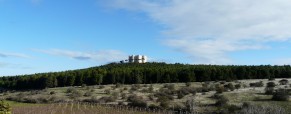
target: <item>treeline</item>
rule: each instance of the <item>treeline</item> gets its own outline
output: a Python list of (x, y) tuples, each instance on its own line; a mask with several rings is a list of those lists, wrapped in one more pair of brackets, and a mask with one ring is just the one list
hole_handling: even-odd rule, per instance
[(163, 83), (186, 82), (191, 82), (196, 81), (200, 82), (205, 81), (231, 80), (246, 79), (258, 79), (281, 78), (291, 78), (291, 68), (289, 65), (279, 66), (264, 65), (256, 66), (248, 66), (226, 65), (200, 65), (178, 64), (155, 63), (137, 64), (121, 64), (113, 63), (107, 65), (85, 69), (76, 70), (60, 72), (44, 73), (29, 75), (16, 76), (2, 77), (0, 79), (0, 87), (8, 89), (15, 89), (19, 90), (24, 89), (41, 89), (54, 87), (77, 86), (86, 85), (109, 84), (114, 84), (118, 83), (125, 84), (138, 84)]

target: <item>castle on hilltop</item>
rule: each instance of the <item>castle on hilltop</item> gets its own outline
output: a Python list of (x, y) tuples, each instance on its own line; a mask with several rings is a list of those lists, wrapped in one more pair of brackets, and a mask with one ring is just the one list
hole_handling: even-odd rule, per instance
[(127, 62), (130, 63), (146, 63), (148, 59), (147, 56), (143, 55), (130, 55), (128, 58), (128, 60), (123, 60), (119, 62), (123, 63)]

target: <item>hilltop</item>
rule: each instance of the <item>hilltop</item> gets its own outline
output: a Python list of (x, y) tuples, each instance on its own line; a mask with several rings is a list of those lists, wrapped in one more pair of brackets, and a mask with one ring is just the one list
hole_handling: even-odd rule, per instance
[(124, 64), (112, 63), (105, 65), (83, 69), (74, 70), (59, 72), (40, 73), (36, 74), (16, 76), (9, 76), (0, 78), (0, 87), (7, 89), (41, 89), (55, 87), (78, 86), (87, 85), (118, 84), (116, 83), (125, 84), (141, 84), (164, 83), (191, 82), (217, 81), (221, 80), (225, 80), (229, 81), (233, 80), (250, 79), (260, 79), (283, 78), (291, 78), (291, 68), (289, 65), (279, 66), (263, 65), (257, 66), (235, 65), (197, 65), (183, 64), (175, 63), (177, 64), (155, 63), (146, 63), (142, 64), (128, 63)]

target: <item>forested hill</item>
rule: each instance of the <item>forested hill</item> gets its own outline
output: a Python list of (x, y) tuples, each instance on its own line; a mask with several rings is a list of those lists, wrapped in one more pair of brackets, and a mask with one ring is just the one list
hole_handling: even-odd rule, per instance
[(1, 77), (0, 80), (0, 87), (8, 89), (40, 89), (53, 87), (76, 86), (86, 85), (107, 84), (112, 84), (119, 83), (123, 84), (156, 83), (185, 82), (194, 81), (204, 81), (227, 80), (248, 79), (289, 78), (291, 77), (291, 68), (289, 65), (281, 66), (277, 66), (265, 65), (255, 66), (217, 65), (199, 65), (177, 64), (154, 63), (136, 64), (119, 64), (113, 63), (111, 64), (85, 69), (76, 70), (60, 72), (42, 73), (30, 75), (17, 76)]

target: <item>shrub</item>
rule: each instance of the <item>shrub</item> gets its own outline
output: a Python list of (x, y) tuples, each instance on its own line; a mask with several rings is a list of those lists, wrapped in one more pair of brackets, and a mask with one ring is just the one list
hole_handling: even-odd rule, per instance
[(186, 86), (189, 87), (192, 85), (191, 82), (189, 82), (185, 83)]
[(178, 90), (177, 91), (178, 97), (182, 98), (183, 97), (186, 95), (190, 94), (190, 93), (194, 95), (196, 95), (197, 92), (196, 92), (195, 88), (189, 87), (183, 87)]
[(250, 83), (250, 87), (263, 87), (264, 85), (264, 84), (261, 80), (260, 82)]
[(115, 88), (118, 88), (122, 86), (122, 84), (118, 83), (116, 85), (115, 83)]
[(138, 107), (147, 107), (147, 105), (146, 101), (144, 101), (142, 97), (136, 95), (132, 95), (128, 97), (127, 101), (130, 102), (128, 105)]
[(52, 95), (56, 93), (55, 91), (52, 91), (48, 94)]
[(196, 108), (196, 104), (194, 99), (188, 99), (185, 103), (186, 110), (187, 110), (191, 113), (195, 113), (196, 109), (194, 108)]
[(279, 81), (280, 85), (287, 85), (289, 81), (287, 79), (283, 79)]
[(91, 91), (87, 91), (84, 95), (86, 97), (92, 96), (92, 92)]
[(121, 96), (122, 99), (124, 99), (128, 96), (127, 95), (126, 93), (122, 93)]
[(231, 89), (229, 90), (234, 91), (235, 88), (233, 84), (232, 83), (228, 83), (226, 86), (226, 88)]
[(278, 101), (289, 101), (289, 94), (288, 90), (284, 89), (280, 89), (276, 91), (273, 93), (273, 95), (272, 99)]
[(67, 93), (73, 93), (71, 92), (76, 91), (76, 89), (72, 87), (71, 87), (67, 89), (66, 92)]
[(99, 103), (99, 99), (98, 101), (97, 97), (93, 96), (89, 99), (85, 99), (82, 101), (86, 102), (97, 103)]
[(236, 89), (240, 89), (241, 88), (241, 84), (236, 84), (235, 87)]
[(158, 98), (158, 101), (166, 99), (167, 100), (172, 100), (175, 98), (171, 95), (166, 93), (160, 92), (158, 92), (153, 95)]
[(267, 87), (275, 87), (277, 85), (273, 82), (268, 82), (267, 85)]
[(217, 86), (216, 87), (216, 93), (223, 93), (225, 90), (224, 86), (219, 85)]
[(221, 97), (220, 95), (216, 103), (214, 104), (217, 106), (223, 106), (227, 105), (228, 100), (229, 101), (225, 96), (221, 95)]
[(98, 101), (98, 103), (103, 103), (114, 102), (116, 100), (112, 97), (101, 97)]
[(265, 94), (270, 95), (272, 95), (274, 92), (274, 88), (272, 87), (266, 87), (265, 90)]
[(112, 92), (108, 89), (104, 90), (105, 94), (110, 94)]
[(1, 100), (0, 103), (0, 114), (11, 114), (11, 106), (8, 104), (3, 102), (5, 101)]
[(112, 96), (114, 99), (118, 99), (119, 95), (119, 93), (118, 92), (114, 92), (113, 91)]
[(76, 99), (82, 96), (83, 94), (79, 91), (76, 90), (72, 92), (71, 93), (69, 96), (70, 98), (75, 99)]
[(173, 84), (164, 84), (164, 88), (166, 88), (170, 90), (175, 90), (175, 85)]
[(141, 88), (141, 85), (139, 84), (134, 84), (131, 86), (131, 90), (135, 91)]
[(186, 95), (180, 92), (177, 94), (177, 98), (180, 99), (181, 99)]
[(148, 87), (148, 92), (150, 92), (150, 93), (154, 91), (154, 89), (152, 85), (150, 85), (149, 89)]
[(164, 109), (168, 109), (169, 107), (169, 103), (170, 105), (169, 101), (161, 101), (160, 103), (160, 107)]
[(104, 89), (106, 87), (104, 85), (100, 85), (99, 87), (98, 85), (98, 89)]

